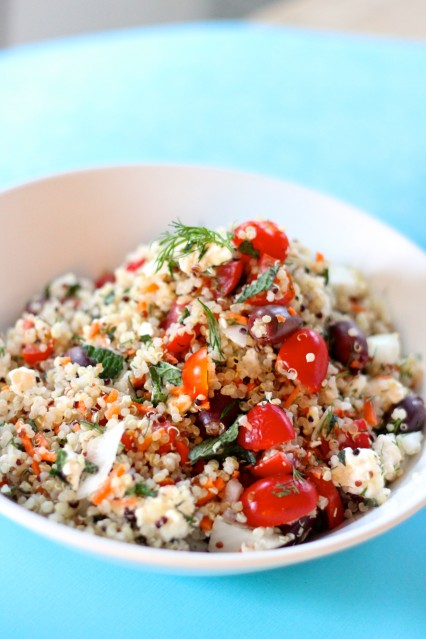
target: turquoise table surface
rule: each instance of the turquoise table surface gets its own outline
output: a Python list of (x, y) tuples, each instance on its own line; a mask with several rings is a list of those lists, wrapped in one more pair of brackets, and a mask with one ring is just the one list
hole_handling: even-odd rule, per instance
[[(426, 44), (230, 23), (215, 23), (128, 30), (31, 45), (0, 53), (0, 188), (51, 173), (88, 166), (136, 162), (185, 162), (249, 169), (295, 181), (345, 199), (395, 226), (426, 250)], [(426, 634), (426, 514), (426, 509), (382, 536), (350, 550), (308, 563), (255, 575), (215, 578), (176, 577), (125, 568), (60, 547), (0, 517), (0, 564), (1, 570), (0, 637), (5, 639), (140, 638), (149, 639), (288, 638), (424, 638)]]

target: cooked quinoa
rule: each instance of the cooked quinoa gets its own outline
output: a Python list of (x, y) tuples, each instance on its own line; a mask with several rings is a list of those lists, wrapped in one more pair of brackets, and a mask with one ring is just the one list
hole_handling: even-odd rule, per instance
[(426, 414), (423, 402), (416, 393), (421, 380), (421, 367), (414, 355), (405, 355), (382, 300), (372, 294), (363, 276), (352, 268), (331, 265), (321, 253), (313, 254), (297, 240), (289, 241), (284, 230), (273, 222), (251, 221), (227, 232), (175, 224), (153, 245), (142, 245), (115, 270), (94, 281), (67, 274), (50, 282), (27, 306), (19, 319), (0, 341), (0, 492), (26, 509), (80, 530), (126, 542), (181, 550), (240, 551), (268, 549), (300, 543), (386, 501), (391, 493), (390, 483), (403, 474), (407, 459), (420, 451)]

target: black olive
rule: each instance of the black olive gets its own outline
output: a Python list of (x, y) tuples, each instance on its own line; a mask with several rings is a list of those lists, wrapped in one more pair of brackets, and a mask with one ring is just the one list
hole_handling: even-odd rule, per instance
[[(397, 404), (393, 406), (383, 415), (382, 426), (379, 432), (384, 433), (390, 433), (401, 434), (422, 431), (426, 422), (426, 410), (423, 399), (416, 395), (409, 395)], [(399, 416), (397, 411), (401, 410), (405, 411), (405, 416)]]
[[(250, 334), (259, 344), (264, 345), (270, 344), (271, 345), (279, 344), (301, 327), (303, 323), (301, 318), (298, 314), (293, 315), (289, 312), (288, 308), (284, 306), (271, 304), (257, 308), (248, 316), (248, 325)], [(271, 319), (266, 322), (262, 321), (263, 317)]]
[(366, 338), (362, 332), (353, 321), (337, 321), (329, 326), (329, 349), (331, 357), (353, 370), (362, 370), (366, 365), (368, 361), (368, 347)]

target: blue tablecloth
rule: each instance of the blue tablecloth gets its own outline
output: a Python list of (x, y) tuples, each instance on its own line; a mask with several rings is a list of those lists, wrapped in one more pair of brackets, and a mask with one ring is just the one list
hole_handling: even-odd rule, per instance
[[(200, 163), (254, 170), (296, 181), (344, 198), (390, 223), (426, 249), (426, 44), (224, 23), (130, 30), (27, 46), (0, 53), (0, 188), (49, 173), (99, 164), (160, 161)], [(426, 510), (394, 530), (359, 547), (313, 562), (258, 575), (218, 578), (182, 578), (135, 571), (78, 554), (36, 536), (0, 517), (0, 564), (1, 568), (0, 633), (6, 639), (48, 639), (140, 637), (151, 639), (242, 637), (248, 639), (292, 637), (304, 638), (425, 637)]]

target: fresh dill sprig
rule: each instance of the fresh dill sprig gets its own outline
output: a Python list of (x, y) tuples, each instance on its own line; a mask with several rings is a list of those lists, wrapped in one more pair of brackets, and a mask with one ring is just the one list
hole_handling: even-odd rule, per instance
[(200, 298), (197, 299), (203, 308), (207, 317), (208, 325), (209, 336), (208, 341), (209, 345), (213, 351), (215, 351), (220, 355), (221, 359), (226, 359), (222, 349), (221, 342), (219, 335), (219, 326), (218, 321), (209, 307), (205, 304), (204, 304)]
[(304, 478), (304, 474), (298, 470), (293, 466), (292, 471), (293, 479), (295, 482), (299, 482), (303, 480)]
[(179, 258), (197, 251), (199, 252), (199, 259), (201, 259), (206, 252), (209, 245), (214, 244), (227, 248), (231, 251), (234, 250), (231, 244), (231, 236), (228, 232), (226, 237), (205, 227), (189, 226), (183, 224), (178, 220), (171, 223), (171, 227), (174, 232), (167, 231), (162, 235), (159, 243), (161, 249), (156, 259), (156, 268), (157, 272), (166, 262), (170, 266), (176, 263)]

